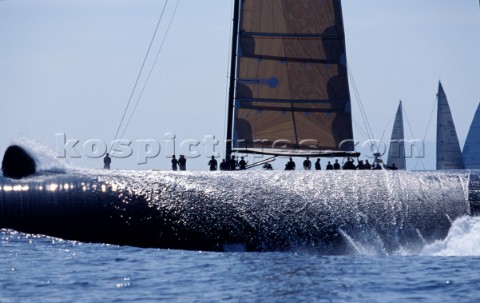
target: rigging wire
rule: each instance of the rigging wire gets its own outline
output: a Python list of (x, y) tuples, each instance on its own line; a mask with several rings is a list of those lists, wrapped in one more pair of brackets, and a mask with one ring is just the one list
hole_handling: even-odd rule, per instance
[[(146, 53), (139, 71), (134, 85), (129, 98), (121, 119), (115, 134), (113, 142), (115, 142), (117, 138), (129, 108), (134, 95), (138, 84), (142, 74), (148, 57), (154, 41), (159, 28), (160, 24), (162, 20), (165, 9), (168, 3), (168, 0), (166, 0), (154, 32)], [(109, 151), (111, 154), (112, 148), (113, 150), (114, 145), (112, 144)]]
[[(153, 71), (156, 63), (162, 50), (172, 23), (173, 23), (174, 18), (180, 2), (180, 0), (177, 0), (177, 4), (176, 5), (169, 23), (163, 37), (162, 41), (158, 50), (154, 61), (151, 67), (148, 75), (144, 83), (141, 91), (133, 109), (129, 117), (122, 133), (120, 137), (120, 139), (122, 139), (127, 129), (136, 110), (141, 98), (142, 98), (144, 91), (149, 81)], [(164, 10), (163, 12), (162, 10), (162, 16), (163, 14)]]
[[(347, 60), (346, 62), (347, 74), (350, 76), (352, 87), (354, 90), (356, 98), (360, 104), (360, 110), (363, 122), (367, 129), (366, 132), (360, 125), (353, 117), (352, 113), (350, 113), (351, 118), (353, 122), (356, 126), (358, 130), (364, 137), (369, 139), (373, 141), (373, 137), (372, 133), (362, 102), (354, 80), (353, 74)], [(330, 16), (336, 16), (333, 8), (330, 2), (327, 2), (328, 8), (330, 12)], [(335, 22), (335, 30), (338, 37), (342, 36), (338, 34), (344, 31), (338, 29)], [(343, 52), (346, 57), (346, 48), (343, 42)], [(375, 142), (375, 147), (378, 151), (379, 148)], [(352, 103), (350, 99), (350, 108)], [(353, 128), (352, 130), (352, 137), (353, 135)], [(343, 37), (346, 35), (343, 33)]]
[(356, 128), (356, 131), (360, 132), (361, 136), (363, 136), (364, 139), (368, 139), (369, 138), (368, 134), (366, 134), (364, 130), (361, 126), (359, 122), (354, 118), (352, 116), (352, 120)]
[(391, 123), (395, 118), (396, 117), (396, 113), (394, 113), (389, 120), (382, 133), (382, 135), (379, 142), (380, 146), (383, 142), (383, 139), (386, 131), (389, 126)]
[[(434, 114), (434, 111), (437, 105), (438, 101), (438, 97), (436, 97), (430, 116), (428, 121), (426, 130), (423, 138), (423, 142), (425, 142), (426, 138), (430, 125), (432, 118)], [(416, 163), (414, 168), (416, 169), (417, 165), (418, 165), (419, 159), (417, 159)], [(422, 160), (422, 165), (423, 163), (423, 158)], [(424, 169), (425, 171), (425, 166)]]
[[(378, 152), (379, 148), (378, 144), (373, 140), (374, 138), (369, 121), (368, 120), (365, 109), (358, 90), (353, 76), (353, 72), (352, 72), (349, 64), (347, 62), (346, 66), (347, 70), (347, 74), (350, 76), (352, 87), (354, 91), (355, 97), (357, 99), (362, 119), (365, 126), (366, 130), (360, 132), (364, 133), (366, 132), (368, 139), (369, 139), (373, 142), (377, 152)], [(331, 16), (335, 16), (335, 14), (333, 8), (329, 2), (328, 1), (328, 5), (330, 12)], [(339, 31), (335, 25), (335, 30), (338, 36)], [(344, 48), (343, 50), (346, 57), (346, 48), (344, 44)], [(356, 123), (355, 120), (354, 123)], [(353, 116), (352, 119), (353, 121)]]
[(356, 84), (350, 65), (347, 65), (348, 73), (350, 77), (353, 90), (354, 90), (355, 98), (357, 99), (361, 115), (363, 121), (365, 126), (368, 139), (372, 140), (377, 151), (379, 150), (379, 148), (378, 144), (374, 141), (374, 137), (364, 106), (362, 101), (358, 90)]
[[(406, 112), (403, 108), (403, 113), (406, 119), (408, 127), (409, 127), (411, 137), (414, 138), (415, 138), (415, 136), (407, 115), (406, 116)], [(418, 157), (419, 160), (420, 159), (423, 169), (424, 170), (426, 170), (424, 163), (423, 158)], [(415, 146), (418, 152), (419, 151), (421, 150), (419, 148), (416, 141), (413, 142), (415, 142)], [(417, 161), (418, 164), (418, 159)], [(415, 167), (416, 169), (416, 166)]]

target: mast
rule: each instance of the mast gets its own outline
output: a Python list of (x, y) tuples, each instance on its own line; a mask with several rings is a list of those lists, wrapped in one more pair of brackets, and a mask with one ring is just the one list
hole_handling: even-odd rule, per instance
[(233, 122), (234, 101), (235, 97), (235, 89), (236, 67), (236, 55), (238, 43), (239, 14), (240, 8), (240, 0), (234, 0), (234, 13), (233, 17), (232, 38), (231, 65), (230, 70), (229, 93), (228, 97), (227, 126), (226, 140), (225, 159), (230, 159), (232, 151), (232, 144)]

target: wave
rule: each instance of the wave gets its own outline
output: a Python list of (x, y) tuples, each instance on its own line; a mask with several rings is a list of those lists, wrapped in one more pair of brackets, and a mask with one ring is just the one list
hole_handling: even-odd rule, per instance
[(27, 138), (19, 138), (12, 140), (11, 145), (17, 145), (23, 148), (35, 161), (36, 165), (36, 169), (38, 173), (66, 173), (70, 169), (74, 169), (74, 167), (66, 163), (63, 159), (59, 159), (56, 154), (52, 149), (45, 145), (35, 140)]
[(421, 252), (422, 255), (439, 256), (480, 256), (480, 217), (470, 217), (462, 217), (454, 221), (446, 238), (444, 239), (438, 240), (431, 244), (426, 245)]

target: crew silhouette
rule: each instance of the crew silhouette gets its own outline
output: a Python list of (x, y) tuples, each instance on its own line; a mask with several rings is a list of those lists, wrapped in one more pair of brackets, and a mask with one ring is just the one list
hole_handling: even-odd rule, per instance
[(108, 152), (107, 154), (106, 152), (106, 154), (103, 160), (104, 162), (104, 169), (110, 169), (111, 159)]
[[(372, 165), (368, 159), (362, 160), (357, 158), (357, 165), (355, 165), (355, 159), (348, 157), (340, 163), (338, 159), (327, 161), (325, 166), (325, 170), (377, 170), (381, 169), (394, 170), (398, 170), (398, 167), (393, 163), (389, 165), (382, 164), (382, 160), (376, 158)], [(214, 172), (218, 169), (225, 171), (246, 170), (248, 162), (242, 155), (239, 161), (234, 154), (232, 156), (222, 160), (219, 165), (214, 155), (208, 162), (209, 170)], [(171, 161), (171, 166), (173, 171), (186, 171), (186, 162), (187, 160), (184, 155), (180, 155), (178, 159), (173, 154)], [(296, 170), (296, 164), (292, 157), (289, 158), (285, 165), (285, 170)], [(312, 168), (312, 163), (308, 155), (306, 156), (303, 162), (303, 166), (304, 170), (311, 170)], [(111, 158), (107, 152), (104, 158), (104, 169), (110, 169)], [(321, 159), (318, 157), (313, 165), (314, 170), (322, 170)], [(274, 170), (269, 162), (263, 164), (263, 170)], [(262, 163), (255, 163), (251, 166), (262, 165)]]
[(208, 163), (210, 170), (211, 171), (216, 171), (217, 169), (217, 165), (218, 165), (217, 161), (213, 155), (212, 154), (211, 159)]

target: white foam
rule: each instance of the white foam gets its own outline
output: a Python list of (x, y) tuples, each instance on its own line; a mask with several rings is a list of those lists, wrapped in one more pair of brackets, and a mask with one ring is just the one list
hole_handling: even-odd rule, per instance
[(425, 246), (422, 252), (422, 255), (442, 256), (480, 256), (480, 217), (461, 217), (453, 222), (453, 224), (449, 231), (448, 236), (443, 240), (436, 241), (432, 244)]
[(36, 163), (37, 167), (36, 166), (37, 172), (62, 173), (66, 172), (69, 165), (62, 160), (57, 157), (54, 151), (47, 146), (32, 139), (24, 138), (20, 138), (12, 140), (12, 144), (18, 145), (26, 150), (34, 159)]

